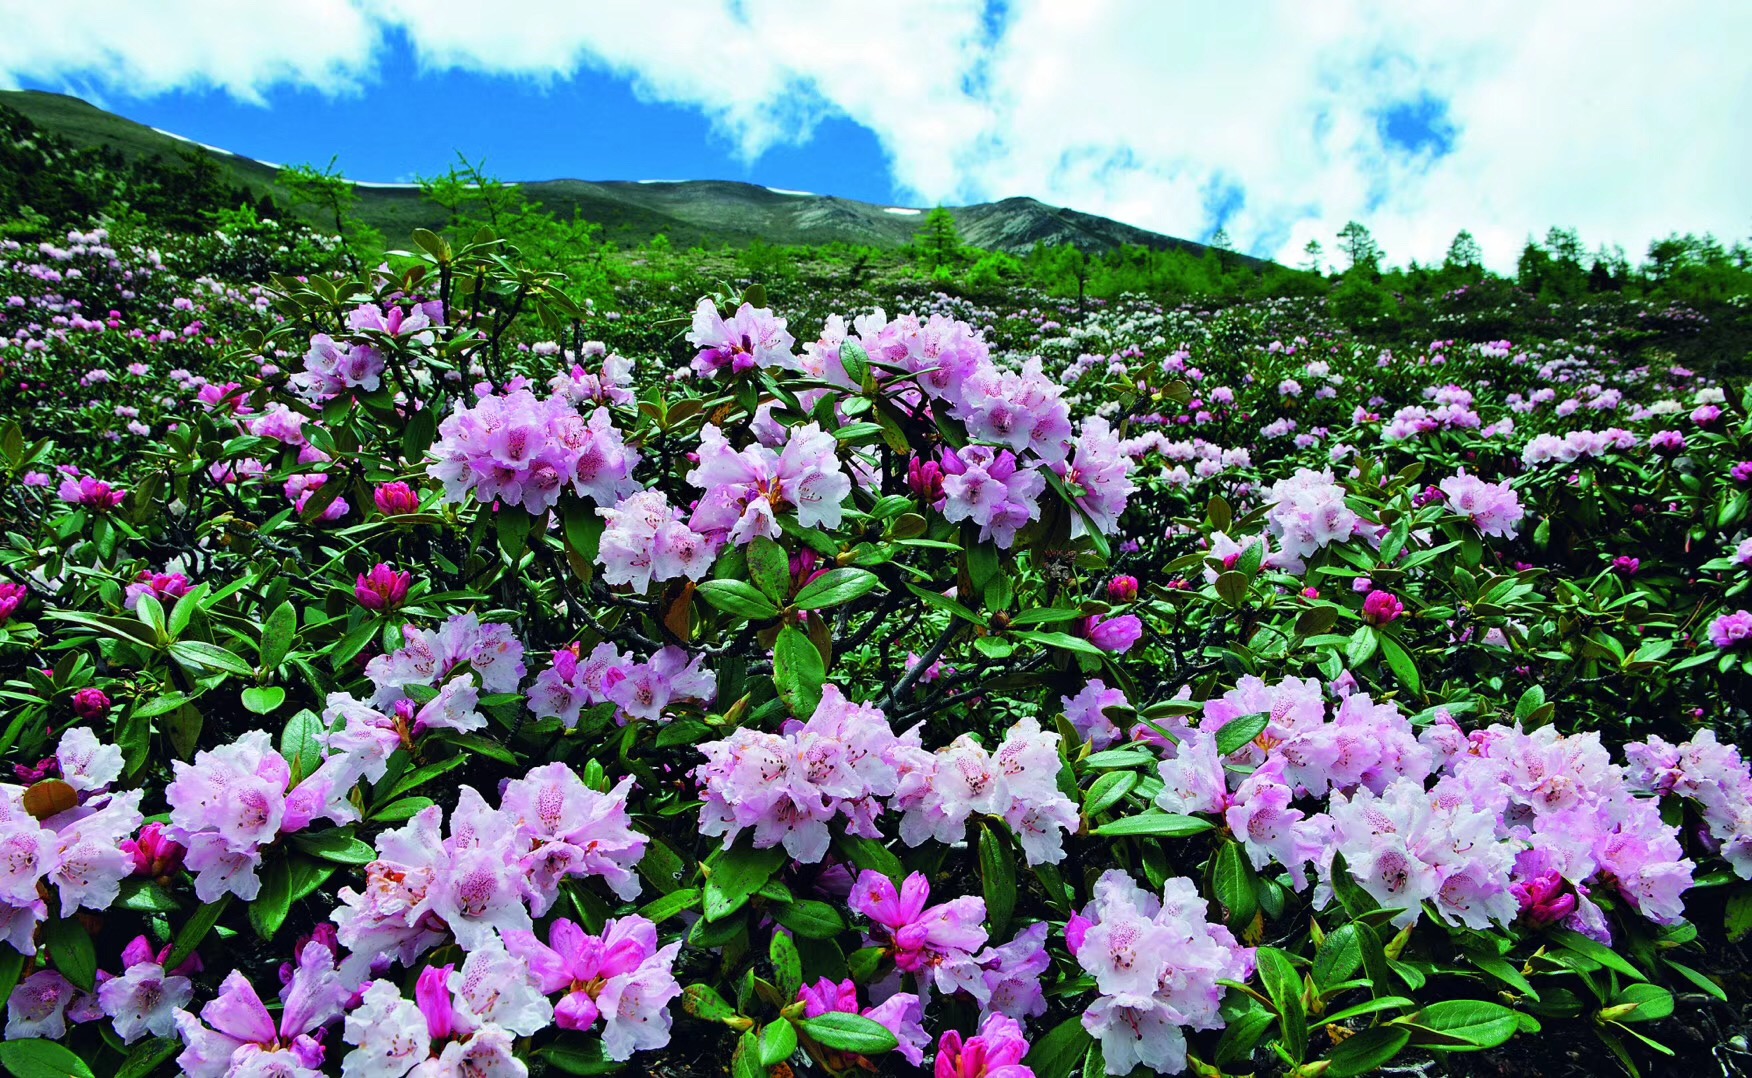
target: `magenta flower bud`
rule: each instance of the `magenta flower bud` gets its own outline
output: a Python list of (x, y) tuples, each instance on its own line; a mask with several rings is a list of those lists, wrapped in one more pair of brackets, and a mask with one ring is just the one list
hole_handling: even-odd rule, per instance
[(359, 604), (369, 610), (380, 612), (391, 611), (400, 607), (405, 601), (412, 581), (411, 574), (394, 570), (386, 564), (379, 563), (367, 574), (360, 574), (356, 579), (355, 597)]
[(1142, 621), (1136, 616), (1130, 614), (1110, 619), (1104, 619), (1099, 615), (1093, 615), (1086, 620), (1084, 630), (1087, 639), (1101, 650), (1117, 653), (1126, 653), (1142, 637)]
[(0, 622), (10, 619), (22, 604), (27, 596), (27, 589), (21, 585), (9, 582), (2, 582), (0, 586)]
[(173, 872), (181, 865), (185, 851), (182, 845), (169, 838), (162, 823), (147, 823), (141, 830), (137, 838), (124, 840), (119, 847), (129, 854), (133, 861), (135, 877), (161, 878)]
[(1536, 877), (1513, 884), (1511, 890), (1520, 905), (1523, 920), (1533, 928), (1543, 928), (1566, 919), (1576, 908), (1576, 896), (1567, 890), (1562, 876), (1554, 870)]
[(1632, 556), (1622, 555), (1614, 558), (1611, 564), (1612, 571), (1623, 577), (1635, 576), (1640, 567), (1640, 559)]
[(922, 459), (915, 455), (908, 462), (908, 487), (917, 495), (928, 504), (934, 504), (945, 497), (943, 487), (943, 468), (938, 462)]
[(375, 489), (373, 497), (378, 510), (386, 515), (403, 515), (417, 512), (419, 504), (419, 495), (407, 483), (399, 481), (380, 485)]
[(1303, 597), (1312, 600), (1318, 598), (1320, 594), (1318, 588), (1310, 586), (1303, 589), (1301, 593)]
[(111, 704), (110, 700), (104, 692), (95, 688), (85, 688), (75, 692), (72, 702), (74, 711), (80, 718), (93, 721), (103, 718), (108, 714)]
[(1752, 461), (1743, 461), (1734, 465), (1730, 472), (1732, 478), (1737, 482), (1743, 484), (1752, 483)]
[(1128, 575), (1117, 575), (1109, 581), (1107, 587), (1107, 592), (1109, 600), (1116, 603), (1129, 603), (1135, 601), (1138, 595), (1138, 582), (1135, 577)]
[(58, 491), (62, 500), (71, 504), (80, 505), (98, 512), (107, 512), (121, 504), (126, 497), (127, 492), (85, 475), (77, 479), (69, 478), (63, 481)]
[(13, 771), (22, 784), (27, 786), (51, 777), (58, 777), (60, 773), (60, 766), (58, 758), (51, 756), (39, 760), (34, 766), (22, 764), (14, 765)]
[(1378, 589), (1370, 592), (1363, 604), (1362, 616), (1364, 621), (1373, 626), (1380, 627), (1390, 624), (1403, 615), (1405, 608), (1398, 598), (1390, 592)]

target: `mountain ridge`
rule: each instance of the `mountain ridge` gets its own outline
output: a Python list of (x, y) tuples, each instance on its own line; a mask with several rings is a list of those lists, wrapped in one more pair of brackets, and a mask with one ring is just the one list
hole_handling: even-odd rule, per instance
[[(928, 208), (891, 206), (829, 195), (781, 190), (737, 180), (594, 180), (562, 178), (515, 181), (526, 196), (563, 219), (576, 215), (602, 226), (604, 238), (625, 245), (646, 242), (662, 233), (679, 246), (765, 243), (818, 245), (838, 242), (892, 248), (912, 242)], [(285, 198), (276, 180), (278, 166), (141, 124), (69, 95), (23, 90), (0, 92), (0, 105), (10, 106), (41, 127), (80, 147), (108, 145), (129, 159), (204, 151), (240, 188)], [(1207, 246), (1024, 196), (949, 208), (965, 244), (1020, 256), (1039, 244), (1072, 244), (1095, 255), (1126, 245), (1202, 253)], [(407, 234), (417, 227), (437, 228), (444, 223), (443, 209), (422, 200), (417, 186), (350, 181), (359, 197), (358, 216), (390, 237)]]

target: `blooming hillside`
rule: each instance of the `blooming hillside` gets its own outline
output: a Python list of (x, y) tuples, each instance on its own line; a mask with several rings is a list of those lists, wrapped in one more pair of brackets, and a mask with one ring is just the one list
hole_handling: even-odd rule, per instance
[(1632, 301), (1510, 314), (1456, 292), (1440, 339), (1383, 340), (1317, 297), (1174, 307), (1135, 296), (1073, 307), (1027, 292), (1002, 310), (944, 293), (817, 289), (791, 310), (756, 286), (697, 299), (656, 278), (590, 305), (493, 234), (417, 236), (417, 249), (348, 273), (329, 239), (254, 220), (202, 236), (102, 228), (0, 249), (0, 529), (5, 785), (0, 786), (0, 1064), (18, 1075), (400, 1075), (934, 1073), (943, 1078), (1161, 1074), (1559, 1073), (1567, 1058), (1651, 1072), (1744, 1056), (1745, 934), (1752, 929), (1752, 776), (1742, 755), (1752, 703), (1752, 395), (1650, 356), (1650, 325), (1683, 336), (1705, 316)]

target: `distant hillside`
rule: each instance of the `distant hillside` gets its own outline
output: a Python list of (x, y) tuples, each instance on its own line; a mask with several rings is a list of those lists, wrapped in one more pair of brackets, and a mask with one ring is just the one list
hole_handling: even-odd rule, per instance
[[(885, 206), (812, 193), (786, 192), (735, 181), (593, 181), (561, 179), (521, 183), (526, 195), (563, 219), (576, 214), (603, 227), (605, 239), (624, 244), (642, 243), (664, 232), (679, 246), (732, 244), (739, 247), (758, 240), (776, 244), (820, 244), (841, 242), (894, 248), (911, 241), (921, 222), (923, 209)], [(1203, 245), (1019, 196), (996, 202), (950, 208), (966, 243), (1020, 255), (1038, 244), (1071, 244), (1095, 254), (1126, 244), (1203, 253)], [(110, 146), (130, 160), (156, 155), (171, 161), (195, 144), (105, 111), (74, 97), (33, 91), (0, 91), (0, 104), (10, 107), (77, 147)], [(443, 211), (424, 201), (414, 186), (359, 183), (360, 216), (394, 241), (417, 227), (438, 228), (444, 223)], [(258, 194), (286, 195), (275, 183), (277, 167), (207, 146), (230, 182)]]

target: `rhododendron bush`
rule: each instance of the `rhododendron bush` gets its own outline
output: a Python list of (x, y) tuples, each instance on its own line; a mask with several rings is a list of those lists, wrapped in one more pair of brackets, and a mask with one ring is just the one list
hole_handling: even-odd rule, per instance
[(458, 243), (430, 234), (371, 273), (225, 282), (198, 276), (196, 254), (131, 247), (100, 231), (2, 255), (0, 343), (11, 406), (0, 444), (4, 787), (0, 785), (0, 1062), (16, 1074), (401, 1075), (915, 1073), (971, 1078), (1154, 1073), (1356, 1075), (1386, 1066), (1458, 1068), (1542, 1037), (1659, 1072), (1681, 1021), (1736, 1022), (1735, 945), (1752, 926), (1752, 780), (1742, 753), (1752, 681), (1752, 423), (1745, 396), (1675, 368), (1630, 365), (1614, 324), (1508, 340), (1366, 343), (1310, 305), (1273, 301), (1214, 313), (1129, 302), (1094, 311), (1073, 330), (925, 294), (893, 315), (855, 292), (791, 312), (753, 287), (620, 319), (582, 306), (487, 233)]

